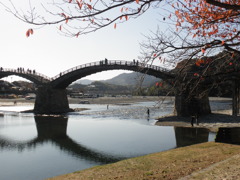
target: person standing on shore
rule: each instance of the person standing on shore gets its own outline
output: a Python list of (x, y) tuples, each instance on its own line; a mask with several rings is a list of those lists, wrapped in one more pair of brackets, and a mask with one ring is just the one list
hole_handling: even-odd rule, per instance
[(191, 124), (193, 128), (194, 124), (194, 120), (196, 124), (199, 125), (198, 120), (198, 114), (196, 112), (196, 114), (191, 116)]
[(194, 124), (195, 116), (193, 114), (191, 117), (191, 125), (193, 128)]

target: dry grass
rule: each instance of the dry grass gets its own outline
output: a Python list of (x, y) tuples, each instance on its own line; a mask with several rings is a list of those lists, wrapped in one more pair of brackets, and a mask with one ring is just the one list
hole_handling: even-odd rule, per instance
[(176, 179), (187, 176), (193, 173), (209, 167), (212, 165), (225, 160), (235, 155), (240, 154), (240, 150), (239, 146), (235, 145), (217, 143), (211, 142), (190, 146), (152, 154), (140, 157), (124, 160), (116, 163), (100, 166), (95, 167), (81, 171), (53, 178), (51, 180), (76, 180), (99, 179), (105, 180), (108, 179), (130, 179), (128, 180), (137, 179)]
[(208, 180), (217, 180), (222, 179), (231, 180), (235, 180), (239, 179), (240, 175), (240, 154), (236, 154), (238, 155), (232, 156), (232, 157), (218, 163), (217, 163), (210, 167), (192, 174), (182, 179), (183, 180), (203, 180), (201, 179)]

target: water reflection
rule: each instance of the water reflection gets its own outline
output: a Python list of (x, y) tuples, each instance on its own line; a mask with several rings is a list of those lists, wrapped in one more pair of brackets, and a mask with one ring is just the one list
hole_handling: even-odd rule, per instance
[(240, 128), (238, 127), (233, 127), (229, 128), (219, 128), (216, 138), (216, 140), (214, 141), (218, 142), (234, 144), (240, 145)]
[(61, 116), (56, 117), (50, 116), (35, 116), (35, 121), (37, 129), (37, 137), (33, 138), (33, 139), (26, 142), (20, 142), (8, 139), (9, 138), (0, 137), (0, 145), (1, 149), (17, 149), (18, 151), (22, 151), (27, 148), (36, 148), (37, 146), (46, 142), (50, 142), (54, 144), (59, 147), (61, 151), (65, 151), (75, 157), (79, 157), (79, 158), (96, 162), (105, 163), (115, 162), (124, 158), (122, 157), (113, 157), (109, 155), (95, 151), (84, 146), (76, 142), (67, 135), (67, 128), (68, 118)]
[[(209, 141), (209, 137), (210, 133), (209, 129), (203, 128), (182, 127), (175, 127), (174, 130), (175, 130), (175, 134), (177, 147), (182, 147), (200, 143), (207, 142)], [(240, 145), (240, 127), (225, 127), (223, 128), (219, 128), (214, 139), (216, 143), (217, 142), (225, 143), (234, 144)]]
[[(71, 155), (79, 158), (96, 162), (104, 163), (108, 163), (118, 161), (127, 157), (116, 157), (116, 155), (112, 156), (86, 147), (78, 143), (68, 136), (67, 131), (68, 118), (64, 116), (34, 116), (37, 132), (37, 136), (30, 140), (26, 141), (20, 141), (12, 140), (3, 136), (0, 136), (0, 146), (1, 150), (6, 149), (15, 149), (20, 152), (26, 149), (36, 149), (37, 145), (41, 145), (46, 142), (50, 142), (54, 144), (62, 150), (60, 151), (64, 151)], [(204, 128), (182, 127), (174, 127), (175, 136), (176, 142), (176, 147), (182, 147), (194, 144), (196, 144), (210, 141), (209, 140), (209, 129)], [(240, 127), (233, 127), (231, 128), (219, 128), (215, 140), (217, 142), (229, 143), (234, 144), (240, 144)]]
[(201, 128), (183, 127), (175, 127), (174, 130), (175, 130), (175, 134), (177, 147), (182, 147), (190, 145), (195, 144), (206, 142), (208, 142), (209, 132), (209, 130), (205, 128)]
[[(1, 167), (0, 175), (0, 179), (13, 180), (13, 179), (22, 180), (34, 179), (38, 180), (87, 168), (97, 165), (109, 163), (123, 159), (176, 148), (185, 146), (209, 141), (209, 138), (211, 136), (210, 140), (214, 140), (215, 134), (204, 128), (188, 127), (161, 127), (142, 123), (143, 120), (120, 120), (112, 118), (102, 118), (94, 119), (84, 115), (70, 115), (69, 118), (62, 116), (57, 117), (47, 116), (35, 116), (34, 121), (32, 116), (28, 117), (24, 116), (5, 116), (0, 122), (1, 133), (0, 138), (0, 153), (1, 151), (0, 161), (4, 163), (4, 167)], [(217, 135), (216, 141), (226, 142), (230, 139), (238, 143), (240, 132), (239, 128), (232, 128), (231, 132), (225, 129), (220, 129)], [(28, 132), (26, 138), (24, 138), (22, 131)], [(33, 134), (31, 129), (35, 129)]]

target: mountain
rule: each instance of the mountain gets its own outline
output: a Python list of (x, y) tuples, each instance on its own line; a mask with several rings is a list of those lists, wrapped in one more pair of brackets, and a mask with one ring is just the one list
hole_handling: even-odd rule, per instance
[(126, 85), (133, 86), (139, 85), (142, 81), (143, 80), (142, 86), (145, 87), (151, 86), (152, 85), (156, 82), (160, 81), (160, 79), (155, 77), (140, 73), (134, 72), (132, 73), (124, 73), (117, 76), (111, 79), (102, 81), (102, 82), (110, 84), (126, 86)]
[(78, 80), (74, 82), (73, 83), (73, 84), (77, 84), (88, 85), (92, 83), (93, 82), (95, 81), (91, 80), (85, 79), (82, 79)]
[(91, 94), (131, 94), (132, 92), (132, 88), (128, 86), (123, 86), (119, 85), (109, 84), (104, 82), (98, 81), (96, 81), (94, 82), (90, 85), (85, 88), (86, 91)]
[[(134, 86), (139, 85), (142, 81), (143, 79), (143, 83), (142, 86), (144, 87), (148, 87), (152, 85), (156, 82), (160, 81), (160, 79), (152, 76), (147, 75), (140, 73), (135, 72), (131, 73), (123, 73), (111, 79), (107, 80), (100, 80), (100, 82), (103, 82), (109, 84), (124, 86)], [(81, 79), (72, 83), (72, 84), (76, 84), (89, 85), (95, 81), (93, 80), (83, 79), (82, 81)]]

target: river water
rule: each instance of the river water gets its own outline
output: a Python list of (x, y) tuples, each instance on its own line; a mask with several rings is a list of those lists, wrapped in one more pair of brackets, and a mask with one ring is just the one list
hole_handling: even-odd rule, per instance
[[(153, 102), (145, 102), (128, 105), (127, 104), (109, 105), (107, 110), (107, 105), (81, 104), (70, 104), (71, 108), (89, 108), (89, 110), (71, 113), (65, 116), (35, 116), (30, 113), (20, 113), (20, 111), (34, 108), (30, 106), (18, 106), (0, 107), (0, 111), (4, 114), (0, 116), (0, 163), (1, 161), (0, 176), (0, 180), (39, 180), (84, 169), (94, 166), (118, 161), (124, 159), (167, 150), (192, 144), (214, 140), (216, 134), (212, 133), (205, 129), (167, 127), (155, 126), (156, 117), (171, 113), (173, 109), (173, 103), (167, 101), (159, 105)], [(148, 107), (150, 111), (150, 116), (146, 115)]]

